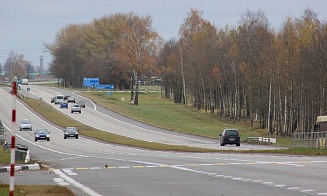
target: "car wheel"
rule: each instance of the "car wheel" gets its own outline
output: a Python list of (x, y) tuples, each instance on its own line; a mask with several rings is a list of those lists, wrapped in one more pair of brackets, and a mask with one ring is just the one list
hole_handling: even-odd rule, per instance
[(225, 146), (225, 144), (223, 143), (221, 143), (221, 146)]
[(81, 111), (78, 112), (81, 113)]
[(22, 131), (22, 129), (19, 130)]
[(73, 113), (73, 111), (70, 112)]
[(37, 141), (37, 139), (34, 140)]
[(237, 143), (236, 146), (240, 146), (240, 143)]
[(67, 137), (64, 137), (64, 139), (67, 139)]
[(76, 139), (78, 139), (78, 136), (76, 136)]
[(48, 138), (47, 141), (50, 141), (50, 138)]

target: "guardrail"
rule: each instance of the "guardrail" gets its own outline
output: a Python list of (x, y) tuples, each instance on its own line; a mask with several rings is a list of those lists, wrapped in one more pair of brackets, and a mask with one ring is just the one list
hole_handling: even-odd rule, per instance
[(327, 144), (326, 140), (327, 136), (327, 131), (323, 132), (309, 132), (293, 133), (292, 136), (292, 143), (293, 147), (298, 147), (317, 148), (327, 148)]
[(3, 142), (6, 138), (5, 137), (5, 129), (4, 128), (0, 128), (0, 140), (2, 141), (3, 139)]
[(261, 142), (264, 143), (271, 143), (275, 144), (276, 142), (276, 138), (272, 138), (256, 137), (247, 137), (246, 141), (250, 142), (261, 143)]

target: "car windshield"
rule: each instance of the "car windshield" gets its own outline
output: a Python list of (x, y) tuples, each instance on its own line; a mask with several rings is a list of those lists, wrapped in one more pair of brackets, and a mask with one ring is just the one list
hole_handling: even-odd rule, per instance
[(227, 130), (226, 133), (227, 136), (238, 136), (238, 131), (236, 130)]
[(23, 119), (21, 122), (21, 124), (30, 124), (30, 121), (27, 119)]
[(40, 129), (35, 132), (39, 134), (45, 133), (46, 134), (49, 132), (45, 129)]
[(77, 132), (77, 129), (74, 127), (67, 127), (65, 131), (68, 133), (73, 133)]

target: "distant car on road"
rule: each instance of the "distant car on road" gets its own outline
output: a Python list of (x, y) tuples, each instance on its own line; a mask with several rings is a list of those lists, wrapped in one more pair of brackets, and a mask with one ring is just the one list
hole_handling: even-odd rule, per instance
[(75, 103), (75, 97), (73, 96), (71, 96), (67, 98), (67, 102), (70, 103), (71, 102)]
[(236, 129), (225, 129), (222, 133), (221, 135), (220, 133), (221, 138), (220, 139), (220, 144), (221, 146), (225, 146), (225, 144), (236, 144), (236, 146), (240, 146), (240, 134), (238, 130)]
[(68, 110), (68, 103), (66, 102), (64, 102), (60, 104), (60, 108), (67, 108)]
[(72, 95), (68, 94), (65, 94), (64, 96), (64, 100), (66, 100)]
[(82, 113), (81, 112), (81, 106), (78, 104), (73, 104), (71, 107), (71, 113), (76, 112)]
[(79, 104), (82, 108), (85, 108), (85, 102), (80, 100), (75, 103)]
[(51, 103), (54, 103), (55, 101), (55, 97), (51, 97)]
[(20, 123), (20, 131), (27, 130), (32, 131), (32, 124), (30, 120), (28, 119), (22, 119)]
[(37, 129), (34, 134), (35, 141), (41, 140), (45, 140), (50, 141), (50, 132), (46, 129)]
[(22, 79), (21, 82), (22, 85), (28, 85), (28, 79)]
[(66, 139), (70, 137), (76, 137), (74, 138), (78, 139), (78, 135), (79, 133), (77, 128), (75, 127), (66, 127), (66, 129), (64, 131), (64, 139)]

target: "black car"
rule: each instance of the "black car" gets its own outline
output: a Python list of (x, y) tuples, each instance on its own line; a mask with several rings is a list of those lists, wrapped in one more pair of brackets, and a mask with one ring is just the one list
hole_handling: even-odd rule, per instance
[(46, 129), (37, 129), (34, 134), (35, 141), (41, 140), (45, 140), (50, 141), (50, 132)]
[(65, 100), (69, 99), (67, 98), (71, 96), (70, 94), (65, 94), (64, 96), (64, 100)]
[(78, 129), (75, 127), (66, 127), (66, 129), (64, 131), (64, 139), (66, 139), (70, 137), (76, 137), (74, 138), (78, 139)]
[(240, 146), (240, 134), (238, 130), (236, 129), (226, 129), (219, 135), (221, 136), (220, 140), (220, 144), (221, 146), (225, 146), (225, 144), (236, 144), (236, 146)]
[(82, 107), (80, 108), (85, 108), (85, 102), (80, 100), (79, 99), (76, 103), (80, 105)]

